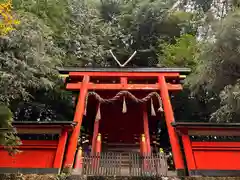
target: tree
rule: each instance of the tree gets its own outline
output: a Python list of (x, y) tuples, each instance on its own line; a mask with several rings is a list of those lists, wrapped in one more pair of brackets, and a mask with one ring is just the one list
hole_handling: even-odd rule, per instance
[[(14, 137), (16, 141), (15, 132), (11, 125), (12, 119), (18, 119), (25, 120), (26, 116), (21, 118), (17, 117), (19, 109), (24, 106), (19, 105), (35, 101), (31, 106), (38, 104), (36, 96), (40, 94), (43, 96), (47, 94), (49, 96), (53, 89), (57, 87), (57, 90), (54, 91), (59, 100), (64, 99), (58, 84), (58, 75), (55, 69), (56, 65), (61, 65), (61, 59), (64, 55), (64, 52), (54, 44), (54, 31), (41, 19), (31, 13), (20, 10), (18, 11), (15, 10), (16, 16), (22, 22), (16, 28), (16, 30), (10, 32), (0, 37), (0, 83), (1, 87), (0, 90), (1, 96), (0, 94), (1, 111), (3, 118), (1, 118), (1, 123), (0, 127), (4, 129), (8, 129), (7, 133), (5, 132), (1, 133), (1, 139), (1, 143), (8, 146), (15, 142)], [(36, 115), (34, 119), (37, 119), (42, 113)], [(22, 108), (26, 111), (28, 109)]]
[(0, 126), (0, 144), (3, 145), (4, 145), (11, 155), (12, 154), (17, 152), (16, 147), (17, 146), (21, 144), (21, 143), (20, 139), (16, 136), (16, 130), (13, 128), (12, 123), (12, 117), (13, 117), (12, 113), (9, 109), (9, 108), (4, 105), (0, 105), (0, 117), (1, 121)]
[[(131, 62), (131, 65), (140, 66), (147, 66), (152, 67), (156, 66), (157, 62), (157, 55), (159, 44), (159, 40), (174, 41), (174, 37), (179, 37), (181, 29), (178, 24), (180, 22), (174, 21), (169, 21), (167, 17), (168, 17), (168, 11), (171, 6), (168, 1), (160, 0), (151, 1), (149, 0), (140, 1), (136, 0), (127, 1), (109, 0), (101, 0), (102, 4), (100, 8), (101, 16), (107, 28), (104, 38), (105, 40), (103, 43), (106, 49), (113, 49), (113, 51), (121, 62), (124, 62), (136, 49), (138, 52), (137, 54)], [(107, 58), (110, 65), (113, 66), (115, 65), (112, 60), (112, 58), (108, 56)], [(114, 8), (109, 8), (113, 6), (114, 3)]]
[(19, 23), (19, 21), (14, 18), (12, 14), (12, 4), (10, 0), (7, 2), (3, 1), (5, 2), (0, 3), (0, 13), (1, 17), (0, 24), (0, 35), (2, 36), (7, 34), (13, 30), (15, 30), (14, 25), (20, 24)]
[(167, 43), (165, 42), (160, 45), (161, 53), (160, 51), (159, 62), (159, 66), (170, 67), (187, 67), (193, 69), (194, 69), (197, 64), (198, 57), (199, 51), (199, 46), (200, 46), (197, 41), (195, 36), (189, 34), (185, 34), (180, 37), (176, 38), (176, 42), (175, 44)]
[(211, 120), (219, 122), (234, 122), (238, 121), (239, 117), (239, 92), (239, 79), (240, 75), (239, 71), (240, 67), (239, 60), (239, 33), (239, 21), (240, 11), (238, 10), (231, 13), (219, 23), (216, 33), (214, 42), (207, 42), (203, 48), (201, 52), (200, 59), (200, 63), (196, 71), (191, 78), (191, 89), (197, 92), (203, 88), (207, 91), (211, 91), (217, 94), (220, 94), (221, 104), (220, 108), (216, 112), (211, 115)]
[[(0, 144), (3, 144), (8, 149), (10, 153), (12, 153), (16, 152), (16, 149), (13, 147), (20, 144), (20, 142), (17, 136), (16, 137), (16, 132), (14, 128), (13, 128), (11, 124), (12, 122), (12, 118), (13, 116), (11, 111), (6, 105), (2, 104), (0, 104), (0, 117), (1, 121), (0, 126)], [(11, 3), (9, 0), (8, 2), (4, 2), (0, 4), (0, 9), (1, 13), (0, 13), (2, 18), (0, 22), (0, 35), (2, 36), (6, 35), (14, 29), (13, 25), (19, 24), (19, 21), (15, 20), (12, 15), (11, 12)]]

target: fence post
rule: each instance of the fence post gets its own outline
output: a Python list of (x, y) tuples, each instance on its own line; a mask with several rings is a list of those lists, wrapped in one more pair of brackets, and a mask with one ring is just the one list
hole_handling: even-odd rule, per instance
[(82, 150), (82, 149), (80, 146), (77, 151), (76, 159), (75, 162), (74, 169), (75, 173), (81, 175), (82, 173), (82, 169), (83, 165), (82, 167), (83, 163)]

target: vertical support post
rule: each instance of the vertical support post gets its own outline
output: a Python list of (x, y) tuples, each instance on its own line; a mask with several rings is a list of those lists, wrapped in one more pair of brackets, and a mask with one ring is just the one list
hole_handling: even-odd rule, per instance
[(97, 140), (99, 129), (99, 121), (101, 120), (95, 120), (94, 125), (94, 130), (92, 140), (92, 148), (91, 152), (93, 155), (96, 151), (96, 146)]
[(96, 153), (101, 153), (101, 135), (102, 134), (98, 133), (96, 144)]
[(67, 140), (68, 133), (66, 129), (62, 130), (62, 131), (58, 141), (58, 145), (55, 158), (54, 160), (54, 164), (53, 167), (55, 168), (59, 168), (59, 170), (62, 166), (64, 155), (65, 148)]
[(187, 164), (188, 170), (189, 175), (191, 175), (191, 171), (196, 169), (195, 159), (193, 153), (191, 143), (190, 138), (187, 134), (183, 134), (182, 136), (182, 140), (185, 154)]
[[(92, 151), (91, 149), (92, 156), (96, 151), (96, 147), (97, 139), (99, 131), (99, 126), (100, 120), (95, 117), (94, 126), (94, 128), (92, 140)], [(97, 111), (100, 105), (99, 103), (97, 106)], [(97, 117), (97, 113), (96, 111), (96, 115)]]
[(148, 116), (147, 112), (147, 108), (145, 104), (143, 106), (143, 117), (144, 133), (146, 141), (146, 147), (148, 155), (150, 153), (151, 153), (150, 137), (149, 132)]
[(87, 90), (87, 86), (89, 82), (90, 77), (86, 75), (86, 76), (83, 77), (82, 85), (80, 91), (80, 93), (76, 107), (74, 118), (74, 122), (77, 122), (77, 124), (73, 131), (71, 136), (69, 140), (68, 147), (66, 155), (66, 157), (64, 165), (65, 168), (72, 168), (76, 151), (77, 147), (78, 140), (80, 133), (84, 111), (85, 105), (85, 101), (88, 89)]
[(100, 157), (101, 153), (100, 155), (101, 151), (101, 134), (99, 133), (97, 137), (95, 151), (95, 153), (93, 157), (94, 157), (93, 160), (93, 166), (94, 168), (98, 168), (100, 159), (101, 155)]
[(146, 139), (144, 134), (142, 134), (140, 140), (140, 144), (141, 154), (143, 155), (147, 153)]
[(146, 139), (144, 134), (142, 134), (140, 140), (141, 138), (140, 144), (141, 154), (143, 159), (142, 164), (143, 162), (142, 166), (142, 169), (145, 170), (147, 169), (147, 163), (146, 158), (147, 152)]
[(164, 76), (159, 76), (158, 79), (159, 84), (160, 88), (161, 97), (163, 102), (163, 106), (164, 110), (166, 123), (168, 130), (169, 137), (172, 148), (173, 157), (175, 165), (176, 170), (180, 176), (184, 174), (184, 163), (182, 154), (180, 146), (178, 137), (176, 132), (171, 123), (175, 121), (174, 119), (174, 115), (170, 100), (169, 94), (166, 81)]
[(76, 171), (80, 170), (81, 172), (83, 163), (82, 151), (82, 149), (80, 146), (77, 151), (76, 159), (74, 169), (78, 170)]

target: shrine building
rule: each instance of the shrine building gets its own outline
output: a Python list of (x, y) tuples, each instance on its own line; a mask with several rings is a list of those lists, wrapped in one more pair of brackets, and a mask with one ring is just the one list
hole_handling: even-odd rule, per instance
[[(169, 176), (173, 175), (208, 176), (240, 176), (240, 165), (238, 161), (240, 152), (239, 130), (240, 124), (227, 123), (227, 124), (179, 122), (175, 120), (170, 95), (183, 90), (182, 83), (191, 70), (186, 68), (63, 68), (59, 68), (59, 72), (64, 79), (66, 90), (73, 92), (75, 100), (75, 110), (74, 119), (62, 122), (58, 121), (52, 122), (13, 122), (23, 143), (18, 148), (21, 152), (11, 157), (4, 148), (0, 146), (0, 173), (20, 172), (24, 173), (55, 174), (68, 170), (77, 175), (98, 176)], [(160, 142), (158, 123), (165, 125), (169, 143), (168, 151)], [(236, 137), (232, 141), (219, 138), (229, 136)], [(168, 161), (172, 157), (173, 165)], [(44, 135), (43, 139), (38, 137)]]

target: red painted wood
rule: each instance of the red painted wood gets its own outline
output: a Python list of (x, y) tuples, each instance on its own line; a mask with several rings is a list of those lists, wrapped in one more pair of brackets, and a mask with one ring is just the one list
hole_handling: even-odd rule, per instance
[[(91, 90), (159, 90), (159, 85), (157, 84), (121, 84), (99, 84), (89, 83), (88, 85), (88, 89)], [(77, 90), (81, 89), (82, 85), (82, 83), (80, 82), (78, 83), (69, 83), (66, 85), (66, 89), (69, 90)], [(167, 84), (168, 91), (169, 90), (174, 91), (178, 90), (182, 90), (182, 85), (178, 84)]]
[(55, 158), (53, 167), (56, 168), (61, 168), (62, 166), (64, 156), (65, 146), (66, 148), (67, 137), (68, 135), (67, 130), (63, 130), (60, 137), (59, 136), (58, 145)]
[(76, 151), (77, 146), (78, 138), (80, 134), (80, 128), (81, 128), (84, 111), (85, 105), (85, 101), (88, 89), (87, 90), (87, 85), (89, 81), (90, 77), (88, 76), (84, 76), (83, 80), (83, 84), (81, 88), (79, 97), (76, 108), (74, 117), (74, 121), (78, 123), (77, 124), (73, 131), (71, 136), (69, 140), (66, 156), (65, 162), (64, 163), (64, 167), (68, 167), (72, 168)]
[(229, 127), (225, 128), (221, 127), (212, 127), (211, 125), (211, 128), (204, 126), (203, 127), (199, 126), (189, 126), (191, 127), (185, 126), (180, 126), (175, 129), (181, 134), (198, 135), (205, 135), (222, 136), (240, 136), (240, 132), (239, 130), (240, 128), (235, 127)]
[[(47, 149), (45, 148), (50, 149), (56, 149), (57, 148), (57, 144), (56, 146), (45, 146), (40, 144), (37, 148), (38, 149)], [(29, 145), (27, 145), (21, 146), (21, 149), (33, 149), (37, 147), (35, 146), (31, 146), (33, 145), (27, 146)]]
[(188, 170), (194, 170), (196, 169), (195, 160), (193, 155), (192, 146), (191, 148), (191, 143), (190, 139), (188, 135), (182, 135), (182, 139), (185, 155), (187, 164)]
[(145, 134), (142, 134), (140, 140), (140, 147), (142, 155), (146, 155), (148, 152), (146, 142)]
[[(95, 150), (96, 147), (96, 144), (97, 138), (99, 131), (99, 126), (100, 120), (96, 120), (96, 119), (95, 117), (94, 126), (93, 134), (92, 141), (92, 148), (91, 152), (94, 153), (96, 152), (96, 148)], [(97, 109), (99, 108), (100, 104), (98, 104)]]
[(0, 150), (0, 157), (1, 155), (0, 163), (0, 167), (20, 168), (53, 168), (53, 164), (56, 151), (54, 150), (56, 149), (24, 149), (26, 150), (19, 149), (23, 151), (22, 152), (12, 157), (7, 154), (9, 153), (5, 151), (7, 150)]
[[(21, 168), (53, 168), (53, 165), (56, 153), (57, 145), (57, 141), (50, 141), (52, 140), (47, 141), (35, 140), (37, 141), (32, 140), (28, 141), (29, 140), (22, 141), (23, 144), (17, 148), (22, 152), (20, 152), (13, 156), (10, 156), (6, 150), (2, 148), (0, 148), (0, 167)], [(45, 144), (43, 149), (42, 144)]]
[(209, 150), (210, 149), (205, 149), (203, 150), (193, 150), (193, 152), (196, 164), (197, 169), (212, 170), (240, 170), (240, 151), (226, 151), (226, 149), (218, 150), (213, 150), (215, 149)]
[[(46, 149), (44, 148), (52, 149), (56, 149), (58, 144), (58, 142), (57, 141), (45, 140), (22, 140), (21, 143), (22, 141), (22, 145), (17, 147), (17, 148), (26, 149), (35, 148), (37, 147), (39, 149)], [(0, 149), (4, 149), (4, 146), (0, 146)]]
[(126, 77), (120, 77), (120, 83), (123, 85), (122, 88), (128, 88), (128, 78)]
[(82, 150), (80, 147), (77, 151), (77, 153), (74, 167), (76, 169), (81, 169), (83, 164), (83, 161)]
[(176, 169), (184, 169), (184, 163), (179, 142), (178, 136), (176, 132), (171, 123), (175, 122), (173, 110), (171, 104), (169, 95), (168, 90), (167, 84), (164, 76), (159, 76), (159, 85), (161, 96), (163, 103), (165, 116), (166, 124), (167, 125), (170, 142), (172, 147), (173, 157)]
[(239, 148), (240, 146), (240, 142), (192, 142), (192, 147), (195, 148), (209, 148), (207, 147), (214, 148)]
[(145, 105), (144, 104), (142, 109), (143, 113), (143, 119), (144, 133), (146, 141), (146, 148), (148, 153), (152, 152), (151, 151), (150, 140), (149, 129), (148, 118), (147, 109)]
[[(127, 107), (127, 111), (126, 113), (122, 113), (122, 108), (123, 104), (122, 101), (117, 101), (112, 104), (111, 103), (107, 104), (101, 104), (101, 119), (99, 132), (103, 133), (102, 134), (102, 139), (104, 139), (106, 133), (108, 136), (107, 143), (125, 143), (129, 144), (134, 143), (134, 134), (138, 135), (143, 133), (144, 132), (143, 125), (143, 116), (142, 112), (141, 105), (142, 104), (136, 103), (126, 98)], [(109, 97), (112, 97), (117, 93), (113, 93), (114, 95), (110, 94)], [(106, 97), (101, 95), (101, 97), (107, 98)]]
[(97, 137), (96, 145), (96, 149), (95, 152), (97, 153), (101, 153), (101, 134), (99, 133)]
[(57, 147), (58, 143), (58, 141), (54, 140), (21, 140), (22, 144), (22, 146), (40, 146), (38, 145), (43, 146), (50, 146)]
[(231, 148), (224, 147), (226, 148), (214, 147), (202, 147), (198, 148), (197, 146), (197, 148), (196, 147), (192, 148), (193, 151), (198, 150), (196, 151), (200, 151), (203, 150), (201, 151), (207, 150), (216, 151), (220, 150), (221, 152), (223, 150), (227, 152), (228, 151), (239, 151), (240, 149), (240, 147), (236, 148), (233, 148), (229, 147)]
[(170, 73), (165, 73), (147, 72), (69, 72), (69, 76), (72, 77), (82, 77), (87, 75), (87, 76), (104, 77), (102, 76), (113, 77), (158, 77), (159, 75), (167, 77), (178, 77), (181, 75), (178, 73), (174, 73), (176, 72)]
[[(240, 168), (240, 163), (239, 165), (240, 157), (240, 142), (191, 142), (191, 147), (196, 169), (203, 170), (239, 170)], [(187, 152), (186, 155), (187, 160), (192, 157), (189, 148), (184, 146), (184, 151)], [(188, 169), (191, 170), (190, 166)]]
[[(142, 134), (141, 138), (140, 139), (140, 148), (142, 156), (146, 156), (148, 153), (147, 144), (145, 136), (145, 134)], [(146, 170), (148, 166), (146, 165), (148, 165), (147, 160), (145, 157), (143, 160), (143, 168)]]

